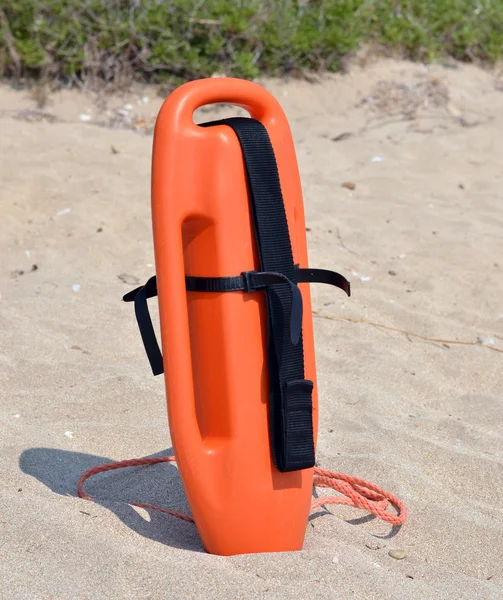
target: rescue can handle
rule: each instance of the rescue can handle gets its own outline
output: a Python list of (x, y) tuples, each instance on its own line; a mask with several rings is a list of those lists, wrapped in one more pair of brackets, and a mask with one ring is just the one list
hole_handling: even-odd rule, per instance
[(198, 125), (193, 121), (193, 114), (199, 108), (208, 104), (223, 103), (239, 106), (247, 111), (252, 118), (260, 121), (265, 125), (274, 121), (279, 115), (286, 120), (286, 118), (280, 105), (272, 95), (259, 84), (247, 80), (235, 78), (210, 78), (186, 83), (171, 94), (172, 100), (177, 107), (175, 118), (179, 126), (198, 129)]

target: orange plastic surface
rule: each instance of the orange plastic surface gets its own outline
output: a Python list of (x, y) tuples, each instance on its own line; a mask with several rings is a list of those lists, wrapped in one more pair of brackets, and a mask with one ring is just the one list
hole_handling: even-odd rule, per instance
[[(266, 317), (264, 292), (248, 294), (241, 292), (214, 293), (186, 292), (184, 276), (231, 276), (260, 267), (256, 252), (241, 148), (233, 131), (225, 125), (206, 128), (196, 125), (192, 115), (197, 108), (212, 103), (230, 103), (244, 108), (267, 128), (277, 160), (295, 263), (308, 267), (302, 192), (294, 147), (287, 119), (277, 101), (260, 85), (241, 79), (211, 78), (184, 84), (169, 95), (159, 112), (154, 135), (152, 174), (152, 202), (155, 254), (169, 423), (174, 450), (192, 514), (206, 550), (219, 555), (298, 550), (302, 548), (311, 503), (313, 469), (280, 474), (272, 463), (268, 427), (269, 386), (266, 347)], [(304, 303), (303, 332), (306, 378), (313, 381), (313, 427), (317, 438), (317, 392), (309, 283), (300, 285)]]

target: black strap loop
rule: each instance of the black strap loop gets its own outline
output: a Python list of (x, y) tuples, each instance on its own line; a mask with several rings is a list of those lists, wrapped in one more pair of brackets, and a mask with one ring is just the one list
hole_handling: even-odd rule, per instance
[(154, 376), (164, 373), (163, 360), (162, 355), (158, 344), (147, 304), (147, 299), (157, 295), (156, 277), (152, 276), (144, 286), (130, 292), (123, 297), (123, 300), (127, 302), (134, 300), (135, 313), (141, 336)]

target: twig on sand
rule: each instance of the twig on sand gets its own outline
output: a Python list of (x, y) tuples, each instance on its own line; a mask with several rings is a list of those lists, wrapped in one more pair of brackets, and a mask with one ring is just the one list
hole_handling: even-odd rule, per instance
[(340, 231), (338, 227), (336, 227), (336, 233), (339, 243), (340, 246), (348, 252), (355, 255), (359, 256), (359, 254), (353, 250), (352, 250), (346, 246), (342, 238)]
[(347, 317), (324, 314), (317, 310), (313, 310), (314, 315), (324, 319), (369, 325), (378, 328), (392, 331), (404, 334), (408, 337), (414, 337), (422, 340), (440, 344), (462, 345), (473, 346), (479, 346), (481, 345), (490, 350), (497, 352), (503, 353), (503, 349), (491, 346), (486, 344), (482, 344), (478, 341), (469, 341), (445, 339), (426, 336), (390, 326), (366, 320)]

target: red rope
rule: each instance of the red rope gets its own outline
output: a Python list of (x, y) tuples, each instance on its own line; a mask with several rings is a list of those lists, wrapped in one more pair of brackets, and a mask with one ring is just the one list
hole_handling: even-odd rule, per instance
[[(400, 499), (375, 485), (359, 478), (318, 468), (314, 468), (313, 487), (333, 488), (344, 496), (329, 496), (315, 499), (311, 505), (311, 511), (325, 504), (342, 504), (365, 510), (393, 525), (401, 525), (406, 521), (408, 513), (406, 507)], [(122, 468), (156, 464), (164, 462), (175, 462), (175, 456), (156, 457), (126, 460), (93, 467), (82, 474), (78, 482), (78, 496), (84, 499), (95, 500), (84, 491), (84, 484), (86, 480), (97, 474)], [(125, 502), (129, 505), (147, 509), (153, 509), (190, 522), (195, 522), (191, 516), (157, 506), (143, 503)], [(396, 508), (397, 514), (389, 513), (386, 509), (390, 503)]]
[[(371, 483), (359, 478), (318, 468), (314, 468), (313, 486), (331, 488), (343, 494), (343, 496), (329, 496), (315, 499), (311, 505), (311, 510), (326, 504), (342, 504), (365, 510), (393, 525), (401, 525), (406, 521), (408, 514), (407, 508), (401, 500), (392, 494)], [(390, 503), (396, 508), (397, 514), (390, 513), (386, 509)]]

